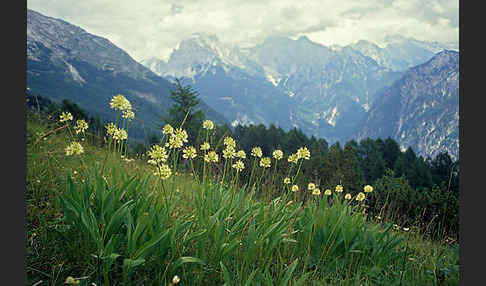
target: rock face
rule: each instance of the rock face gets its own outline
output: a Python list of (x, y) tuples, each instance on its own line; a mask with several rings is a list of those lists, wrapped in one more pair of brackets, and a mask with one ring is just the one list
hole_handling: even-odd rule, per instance
[(458, 158), (459, 150), (459, 52), (446, 50), (438, 53), (431, 59), (425, 63), (409, 69), (398, 81), (378, 95), (368, 114), (356, 131), (358, 138), (370, 137), (374, 138), (379, 137), (384, 138), (389, 136), (396, 140), (404, 148), (411, 146), (419, 155), (433, 157), (442, 151), (447, 151), (454, 159)]
[[(131, 135), (140, 138), (144, 137), (144, 128), (148, 131), (158, 132), (157, 128), (161, 125), (160, 118), (172, 103), (169, 97), (169, 93), (173, 86), (171, 82), (155, 74), (150, 70), (130, 57), (127, 53), (104, 38), (93, 35), (78, 27), (61, 20), (45, 16), (28, 8), (27, 13), (27, 86), (32, 92), (36, 92), (55, 100), (69, 99), (91, 113), (100, 115), (104, 120), (113, 120), (114, 112), (109, 107), (109, 101), (111, 97), (119, 93), (125, 95), (134, 105), (136, 116), (144, 123), (134, 122), (132, 127), (136, 130)], [(208, 116), (220, 123), (226, 122), (224, 118), (202, 102), (202, 108), (207, 111)]]

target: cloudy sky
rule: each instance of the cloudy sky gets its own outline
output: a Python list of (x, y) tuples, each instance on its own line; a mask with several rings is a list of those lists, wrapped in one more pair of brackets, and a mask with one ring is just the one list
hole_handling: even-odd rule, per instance
[(50, 17), (59, 18), (84, 29), (88, 32), (106, 38), (127, 52), (136, 60), (152, 57), (167, 58), (180, 41), (197, 32), (204, 32), (214, 34), (223, 42), (248, 46), (261, 42), (268, 36), (274, 35), (295, 38), (304, 34), (313, 41), (326, 45), (345, 45), (363, 39), (380, 44), (385, 36), (397, 34), (426, 41), (449, 42), (459, 42), (459, 0), (272, 0), (76, 0), (27, 0), (27, 7)]

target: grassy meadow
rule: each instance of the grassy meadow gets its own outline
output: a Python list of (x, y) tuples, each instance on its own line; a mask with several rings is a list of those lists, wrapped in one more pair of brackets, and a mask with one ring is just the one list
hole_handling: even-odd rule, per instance
[[(436, 241), (425, 237), (412, 225), (406, 227), (366, 214), (366, 201), (377, 192), (367, 185), (360, 194), (352, 196), (346, 192), (346, 186), (320, 186), (315, 182), (299, 182), (299, 172), (311, 155), (306, 148), (263, 154), (255, 147), (250, 154), (238, 150), (238, 142), (229, 137), (215, 143), (212, 134), (213, 123), (206, 120), (201, 128), (207, 146), (188, 146), (184, 129), (166, 125), (160, 134), (160, 144), (151, 147), (146, 154), (131, 154), (126, 152), (126, 138), (123, 133), (131, 116), (120, 102), (112, 101), (112, 107), (119, 111), (106, 141), (88, 135), (84, 125), (64, 114), (61, 118), (51, 118), (29, 111), (27, 115), (27, 172), (26, 183), (27, 231), (27, 285), (34, 285), (293, 285), (459, 285), (459, 244), (445, 237)], [(291, 163), (285, 174), (276, 174), (276, 165), (286, 161)]]

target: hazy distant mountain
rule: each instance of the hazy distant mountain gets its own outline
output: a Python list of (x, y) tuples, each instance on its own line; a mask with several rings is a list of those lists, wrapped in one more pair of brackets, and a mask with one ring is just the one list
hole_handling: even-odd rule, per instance
[[(104, 38), (93, 35), (78, 27), (61, 20), (45, 16), (28, 8), (27, 13), (27, 86), (33, 92), (39, 93), (54, 100), (69, 99), (94, 115), (98, 114), (105, 120), (114, 120), (114, 112), (109, 107), (110, 98), (119, 93), (123, 94), (131, 101), (134, 106), (137, 118), (142, 121), (144, 127), (149, 131), (160, 132), (156, 129), (162, 124), (160, 118), (171, 104), (169, 92), (174, 86), (168, 80), (156, 75), (152, 71), (131, 58), (127, 53)], [(226, 121), (223, 117), (210, 108), (203, 102), (200, 107), (205, 110), (209, 118), (221, 123)], [(144, 135), (141, 123), (137, 121), (132, 124), (135, 130), (130, 134), (142, 139)]]
[(357, 128), (357, 138), (373, 137), (372, 138), (392, 136), (403, 148), (410, 146), (420, 155), (433, 157), (442, 151), (447, 151), (452, 157), (457, 159), (459, 154), (459, 53), (455, 51), (443, 51), (438, 53), (431, 59), (425, 63), (409, 69), (402, 78), (378, 95), (367, 116)]

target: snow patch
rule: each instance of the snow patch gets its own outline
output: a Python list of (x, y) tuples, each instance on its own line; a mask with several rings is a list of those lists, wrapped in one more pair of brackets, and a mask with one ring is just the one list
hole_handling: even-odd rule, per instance
[(268, 74), (266, 76), (267, 80), (271, 82), (274, 86), (277, 86), (280, 81), (280, 79), (275, 79), (272, 75)]
[(327, 119), (327, 121), (330, 125), (335, 126), (336, 124), (337, 114), (338, 116), (337, 106), (333, 108), (329, 119)]
[(86, 82), (80, 75), (76, 69), (70, 64), (68, 62), (64, 61), (64, 62), (67, 66), (72, 76), (73, 80), (81, 84), (86, 83)]

